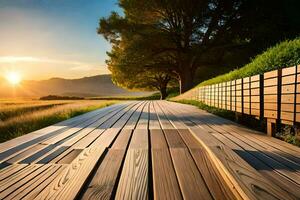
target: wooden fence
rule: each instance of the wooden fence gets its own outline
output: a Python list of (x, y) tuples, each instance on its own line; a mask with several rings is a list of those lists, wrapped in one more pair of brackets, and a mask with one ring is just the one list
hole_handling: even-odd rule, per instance
[(272, 71), (262, 74), (217, 84), (198, 87), (193, 89), (178, 97), (177, 99), (190, 99), (200, 101), (210, 106), (232, 111), (242, 114), (255, 116), (256, 118), (263, 119), (267, 119), (267, 131), (269, 135), (273, 135), (276, 129), (282, 124), (294, 125), (300, 122), (300, 67), (295, 66), (293, 67), (285, 68)]

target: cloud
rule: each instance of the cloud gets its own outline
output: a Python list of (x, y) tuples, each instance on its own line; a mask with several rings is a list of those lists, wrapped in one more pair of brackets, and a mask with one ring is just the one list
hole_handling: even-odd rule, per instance
[(75, 65), (83, 65), (84, 63), (76, 61), (57, 60), (53, 59), (45, 58), (32, 57), (28, 56), (2, 56), (4, 57), (0, 57), (0, 63), (9, 63), (26, 62), (43, 63), (51, 63), (58, 64)]
[(70, 70), (75, 71), (88, 71), (97, 69), (99, 67), (93, 66), (89, 66), (84, 65), (80, 66), (77, 66), (70, 68)]

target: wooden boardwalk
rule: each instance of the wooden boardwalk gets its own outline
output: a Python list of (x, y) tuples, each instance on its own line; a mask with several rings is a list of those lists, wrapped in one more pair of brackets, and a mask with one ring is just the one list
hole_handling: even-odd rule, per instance
[(300, 199), (300, 148), (264, 135), (190, 106), (164, 101), (137, 101), (119, 104), (85, 114), (12, 140), (5, 143), (0, 144), (0, 199), (176, 199), (218, 199), (222, 200), (247, 199)]

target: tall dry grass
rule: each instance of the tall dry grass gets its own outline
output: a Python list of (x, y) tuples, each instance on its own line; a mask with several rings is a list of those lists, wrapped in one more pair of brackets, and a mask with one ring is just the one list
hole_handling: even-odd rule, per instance
[[(73, 117), (84, 113), (116, 103), (118, 101), (105, 101), (101, 100), (93, 101), (87, 101), (83, 100), (81, 101), (72, 101), (38, 102), (34, 102), (33, 101), (31, 105), (30, 102), (18, 104), (14, 105), (14, 104), (9, 105), (0, 107), (0, 115), (7, 117), (0, 122), (0, 143), (25, 134), (45, 127), (59, 122)], [(8, 118), (7, 113), (10, 113)]]

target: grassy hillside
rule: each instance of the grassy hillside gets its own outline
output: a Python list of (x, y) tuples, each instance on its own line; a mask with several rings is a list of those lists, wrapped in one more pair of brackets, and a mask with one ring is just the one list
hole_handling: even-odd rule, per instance
[(197, 86), (209, 85), (218, 83), (232, 80), (263, 73), (269, 71), (274, 70), (280, 68), (293, 66), (300, 63), (300, 38), (296, 39), (282, 42), (273, 47), (270, 48), (260, 55), (254, 58), (252, 62), (239, 69), (234, 70), (230, 72), (216, 77), (203, 82)]

